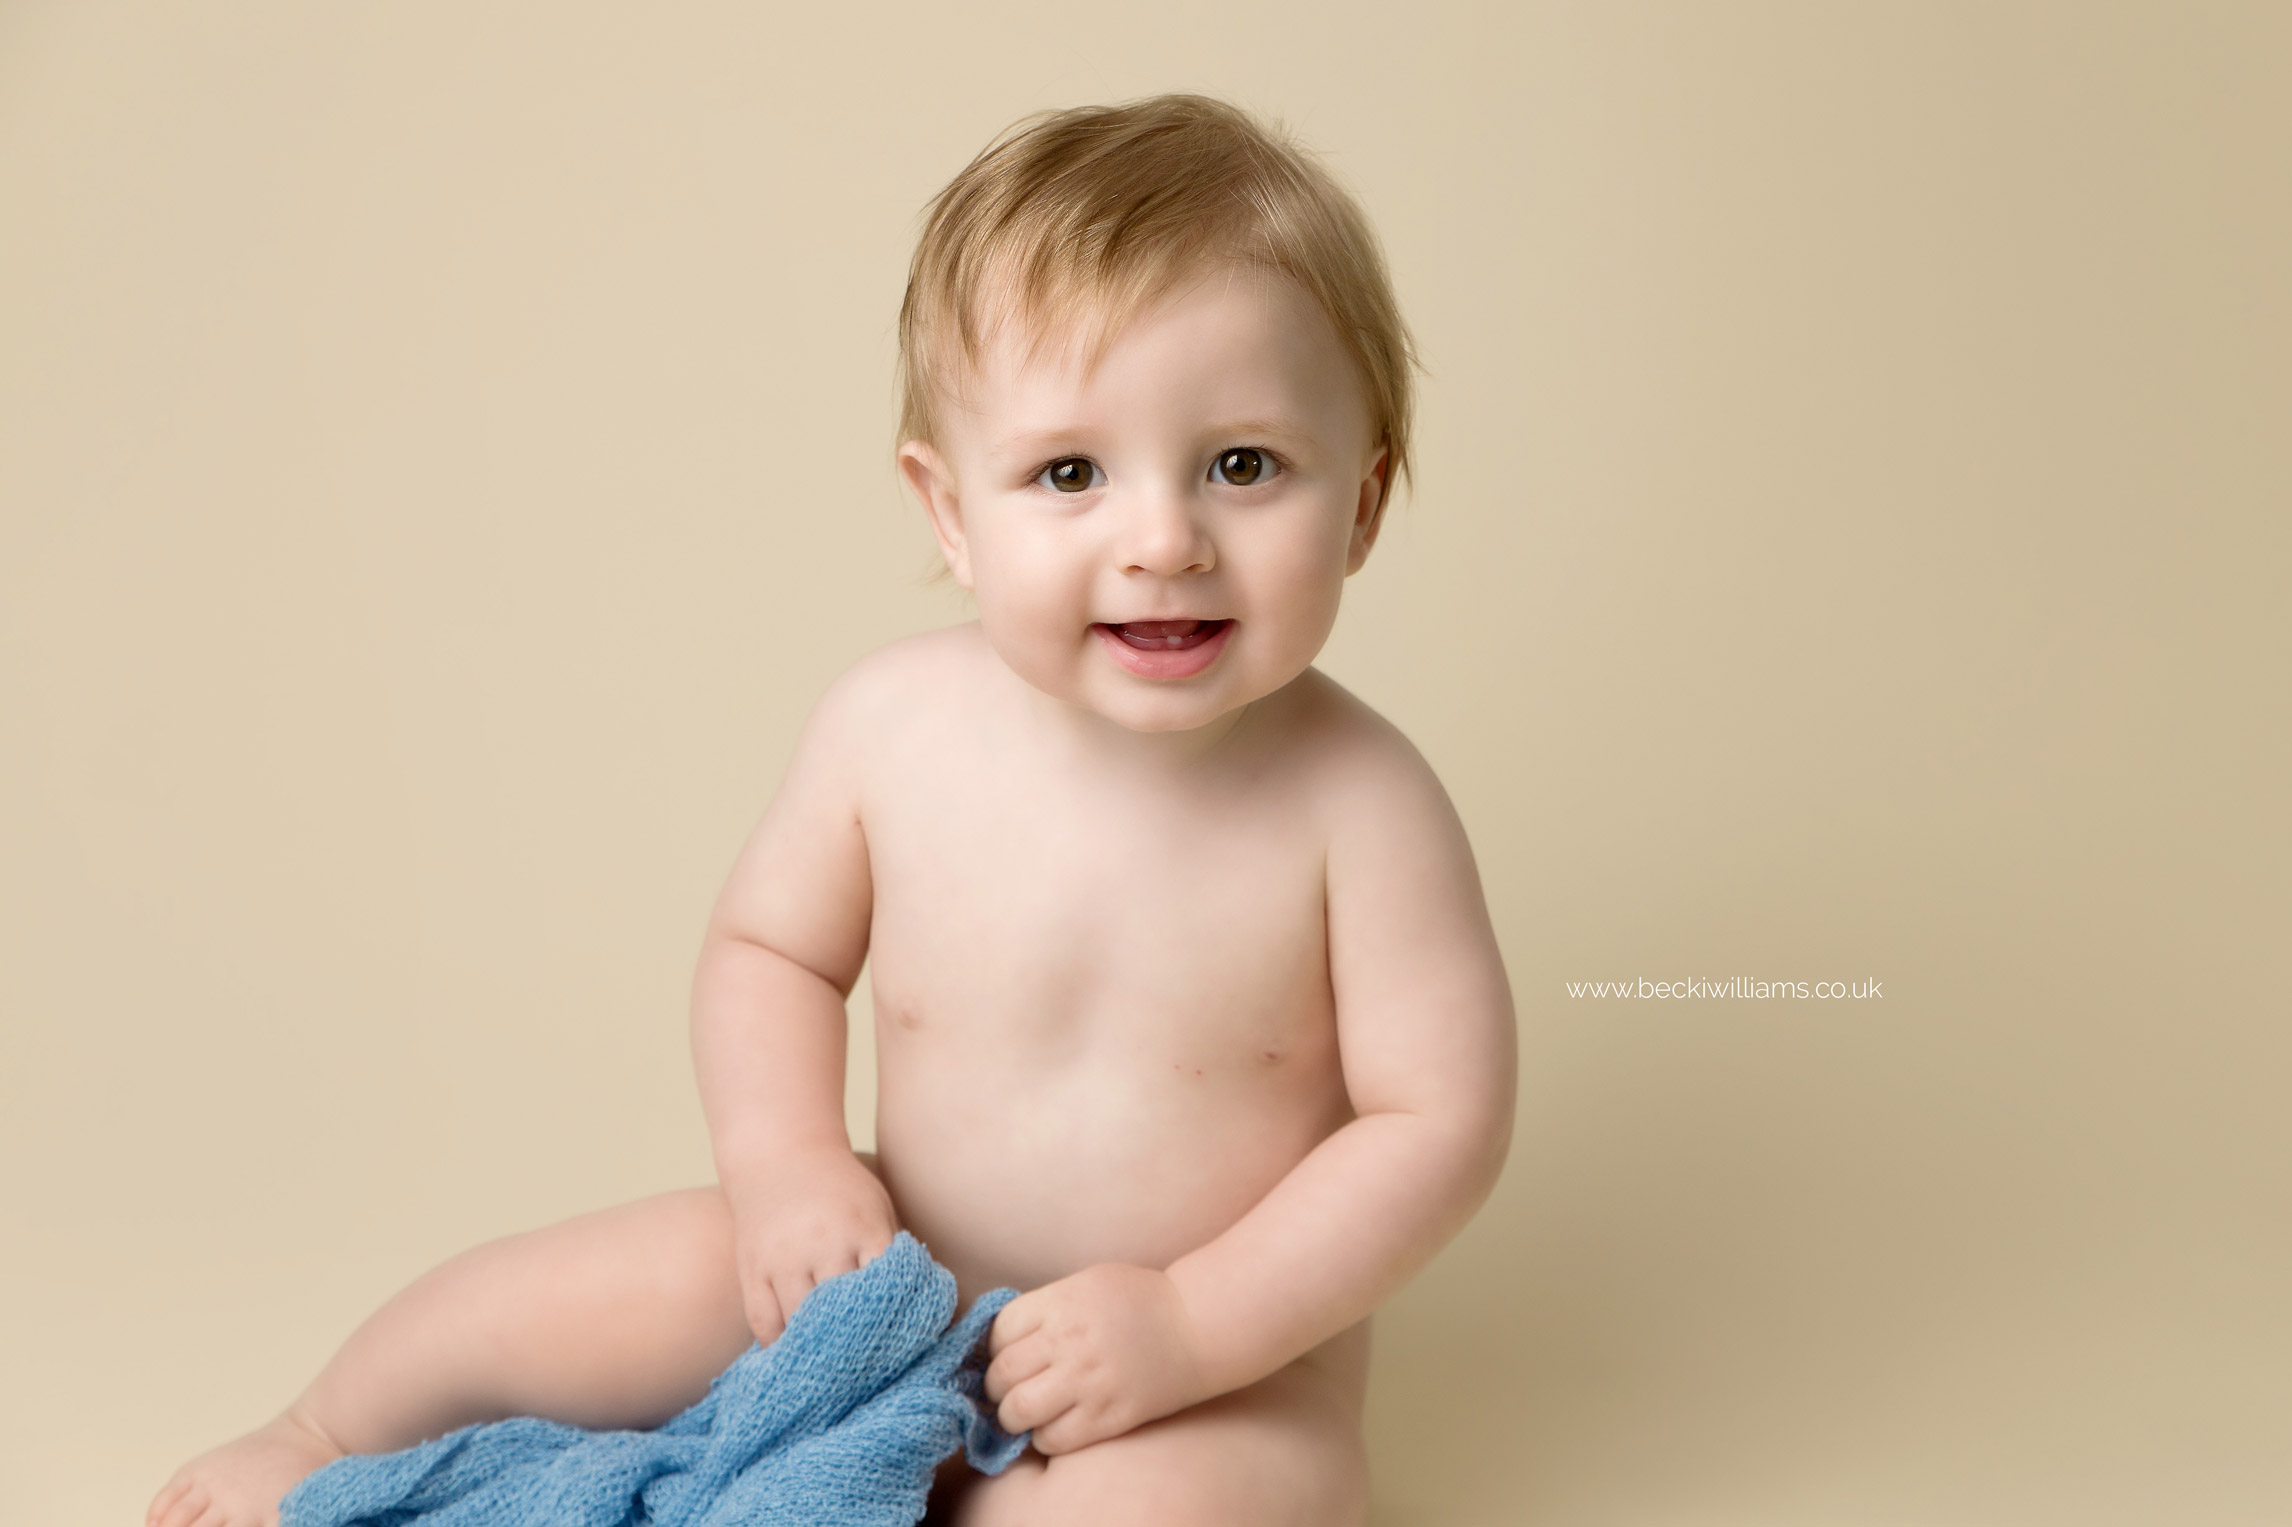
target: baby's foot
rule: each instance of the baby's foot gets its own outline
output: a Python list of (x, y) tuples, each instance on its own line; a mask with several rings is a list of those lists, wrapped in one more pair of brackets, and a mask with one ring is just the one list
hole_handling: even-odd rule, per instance
[(321, 1432), (290, 1409), (272, 1422), (190, 1462), (182, 1468), (154, 1500), (147, 1514), (146, 1527), (277, 1527), (279, 1502), (305, 1475), (343, 1455)]

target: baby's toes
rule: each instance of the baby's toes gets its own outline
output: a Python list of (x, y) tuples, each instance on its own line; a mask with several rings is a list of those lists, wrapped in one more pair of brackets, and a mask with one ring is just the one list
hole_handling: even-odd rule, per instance
[(155, 1497), (147, 1513), (146, 1527), (194, 1527), (211, 1504), (206, 1492), (193, 1480), (178, 1476)]
[(284, 1414), (268, 1424), (187, 1464), (153, 1503), (146, 1527), (276, 1527), (279, 1501), (305, 1476), (341, 1455), (320, 1433)]

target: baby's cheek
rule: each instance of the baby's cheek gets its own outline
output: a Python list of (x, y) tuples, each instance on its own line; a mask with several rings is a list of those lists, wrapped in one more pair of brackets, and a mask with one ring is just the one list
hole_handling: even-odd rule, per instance
[(1317, 654), (1333, 628), (1345, 583), (1342, 562), (1311, 554), (1299, 557), (1284, 579), (1278, 604), (1280, 633), (1285, 654), (1301, 664), (1310, 662)]
[(1022, 590), (1008, 588), (982, 592), (977, 599), (982, 629), (995, 652), (1012, 671), (1036, 688), (1066, 698), (1086, 642), (1093, 639), (1087, 620), (1055, 601), (1028, 598)]

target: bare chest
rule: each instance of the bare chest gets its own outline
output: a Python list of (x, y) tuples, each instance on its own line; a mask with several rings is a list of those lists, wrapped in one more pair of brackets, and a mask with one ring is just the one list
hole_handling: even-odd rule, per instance
[(1277, 793), (1229, 788), (1155, 794), (1110, 789), (1058, 789), (1017, 776), (919, 790), (884, 804), (868, 825), (875, 890), (871, 952), (879, 1021), (916, 1030), (934, 1026), (985, 1043), (1009, 1043), (1049, 1063), (1125, 1057), (1180, 1066), (1279, 1065), (1326, 1034), (1330, 1016), (1322, 852), (1305, 814)]

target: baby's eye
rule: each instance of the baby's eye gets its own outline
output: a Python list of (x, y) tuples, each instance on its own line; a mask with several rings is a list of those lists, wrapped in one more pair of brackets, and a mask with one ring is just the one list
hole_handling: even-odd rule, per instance
[(1236, 486), (1253, 485), (1271, 477), (1279, 470), (1270, 454), (1255, 448), (1235, 448), (1223, 452), (1214, 462), (1211, 472), (1213, 480)]
[(1099, 484), (1104, 479), (1093, 461), (1080, 457), (1068, 457), (1053, 462), (1034, 480), (1043, 485), (1064, 493), (1079, 493)]

